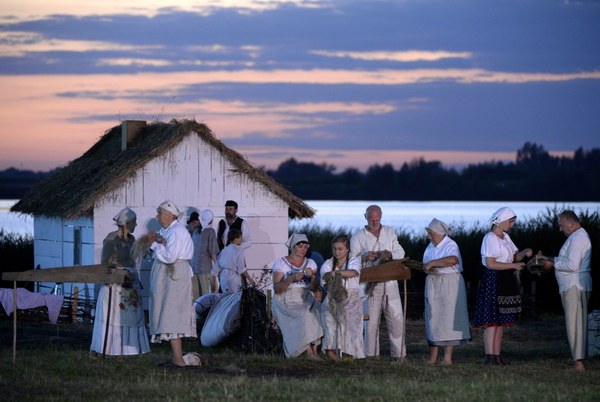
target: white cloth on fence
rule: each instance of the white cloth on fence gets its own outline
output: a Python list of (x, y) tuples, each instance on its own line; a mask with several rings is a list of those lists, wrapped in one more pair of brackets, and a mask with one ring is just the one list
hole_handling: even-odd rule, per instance
[[(37, 293), (31, 292), (23, 288), (17, 288), (17, 308), (22, 309), (26, 309), (44, 306), (48, 308), (49, 321), (54, 324), (56, 323), (63, 303), (63, 295), (56, 295)], [(14, 293), (13, 289), (8, 288), (0, 289), (0, 302), (8, 316), (13, 312), (14, 301), (13, 294)]]
[(587, 337), (588, 353), (588, 357), (600, 355), (600, 310), (595, 310), (588, 314), (588, 332)]

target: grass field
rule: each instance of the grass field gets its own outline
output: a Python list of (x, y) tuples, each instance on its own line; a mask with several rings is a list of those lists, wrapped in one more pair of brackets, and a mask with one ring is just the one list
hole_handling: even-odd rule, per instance
[(17, 364), (12, 363), (12, 321), (5, 316), (0, 321), (0, 398), (5, 401), (123, 401), (127, 400), (164, 401), (246, 400), (251, 401), (386, 401), (413, 400), (442, 401), (596, 401), (600, 399), (600, 358), (587, 360), (587, 372), (572, 372), (562, 316), (549, 315), (525, 320), (505, 332), (504, 354), (511, 364), (507, 366), (483, 366), (481, 332), (473, 331), (473, 343), (455, 348), (453, 366), (430, 366), (425, 363), (427, 352), (423, 320), (409, 320), (407, 324), (407, 343), (408, 361), (402, 365), (390, 364), (386, 342), (382, 336), (383, 356), (378, 360), (366, 360), (318, 363), (303, 358), (287, 360), (279, 356), (243, 355), (224, 348), (203, 349), (193, 341), (185, 341), (185, 350), (200, 352), (207, 362), (201, 367), (178, 369), (159, 368), (158, 364), (169, 359), (169, 345), (152, 345), (152, 353), (117, 360), (113, 358), (92, 358), (88, 352), (92, 326), (60, 323), (56, 325), (20, 320), (18, 328)]

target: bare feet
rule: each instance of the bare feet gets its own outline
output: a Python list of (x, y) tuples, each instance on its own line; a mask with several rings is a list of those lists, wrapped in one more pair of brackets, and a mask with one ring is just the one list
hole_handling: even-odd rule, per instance
[(441, 364), (444, 366), (450, 366), (452, 365), (452, 361), (449, 361), (443, 360)]
[(327, 350), (326, 352), (326, 356), (330, 359), (335, 361), (338, 360), (338, 357), (336, 352), (332, 350)]
[(576, 360), (573, 366), (573, 369), (576, 371), (585, 371), (585, 368), (583, 363), (581, 360)]
[(310, 344), (306, 351), (307, 358), (314, 361), (318, 361), (322, 362), (323, 361), (321, 357), (319, 356), (317, 351), (316, 350), (316, 345), (314, 345)]
[(307, 350), (307, 351), (306, 355), (309, 360), (317, 361), (321, 362), (323, 361), (321, 357)]

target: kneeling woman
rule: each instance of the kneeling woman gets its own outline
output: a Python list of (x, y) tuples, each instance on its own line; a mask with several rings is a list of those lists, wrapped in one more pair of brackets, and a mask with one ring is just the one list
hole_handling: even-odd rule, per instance
[(275, 295), (273, 299), (273, 313), (282, 334), (285, 354), (287, 358), (296, 357), (306, 352), (308, 358), (315, 360), (321, 360), (316, 349), (323, 335), (323, 331), (320, 323), (319, 304), (316, 300), (311, 290), (317, 286), (316, 272), (317, 268), (314, 261), (306, 257), (309, 245), (306, 235), (302, 234), (293, 234), (288, 240), (286, 244), (290, 250), (290, 255), (276, 260), (273, 266), (273, 284)]
[(362, 303), (359, 293), (359, 282), (361, 263), (360, 257), (349, 257), (350, 243), (348, 236), (344, 235), (338, 235), (332, 241), (332, 258), (326, 261), (321, 268), (321, 283), (328, 292), (321, 306), (321, 317), (324, 331), (323, 348), (330, 359), (337, 360), (339, 356), (347, 355), (357, 358), (364, 358), (363, 327), (363, 312)]

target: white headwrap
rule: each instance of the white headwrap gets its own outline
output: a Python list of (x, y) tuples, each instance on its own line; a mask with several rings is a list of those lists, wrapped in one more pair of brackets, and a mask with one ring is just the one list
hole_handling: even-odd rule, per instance
[(426, 228), (440, 235), (451, 235), (452, 231), (450, 227), (444, 222), (435, 218), (433, 218)]
[(492, 216), (488, 222), (492, 225), (497, 225), (500, 223), (510, 219), (517, 216), (516, 215), (516, 214), (511, 208), (505, 207), (498, 209)]
[(293, 233), (290, 237), (285, 244), (290, 250), (298, 243), (303, 241), (309, 243), (307, 236), (305, 234), (301, 234)]
[(201, 216), (200, 221), (203, 228), (205, 228), (209, 227), (214, 217), (213, 213), (210, 209), (206, 209), (201, 212)]
[(119, 226), (123, 226), (130, 221), (135, 220), (137, 217), (135, 212), (129, 208), (125, 207), (127, 208), (122, 209), (117, 215), (113, 217), (115, 224)]
[(167, 211), (174, 215), (174, 216), (179, 217), (181, 213), (180, 214), (180, 210), (177, 207), (172, 201), (168, 200), (160, 204), (158, 207)]

